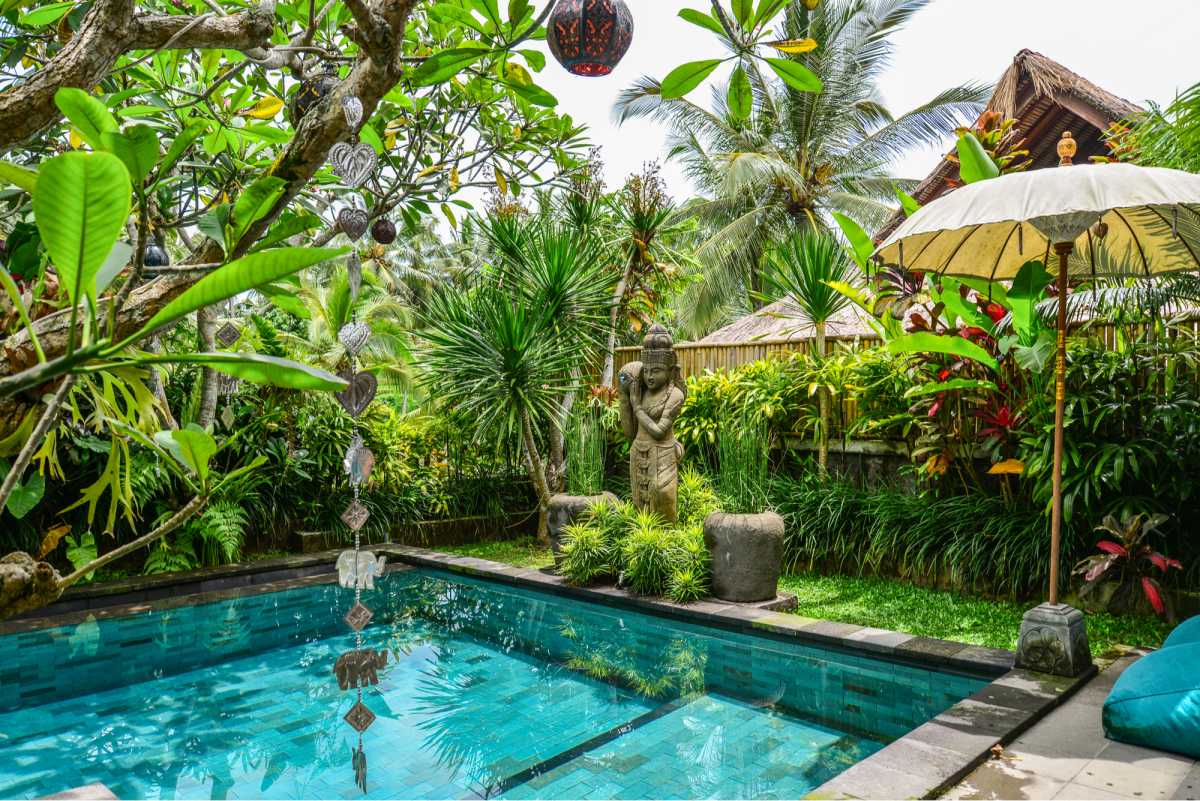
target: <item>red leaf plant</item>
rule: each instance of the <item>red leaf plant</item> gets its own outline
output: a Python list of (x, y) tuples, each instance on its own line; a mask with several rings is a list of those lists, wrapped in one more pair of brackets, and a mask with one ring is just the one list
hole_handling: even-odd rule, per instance
[(1158, 579), (1166, 577), (1171, 569), (1181, 570), (1183, 566), (1179, 560), (1169, 558), (1156, 550), (1147, 540), (1168, 519), (1166, 515), (1138, 515), (1127, 517), (1119, 523), (1114, 516), (1107, 516), (1097, 530), (1111, 536), (1096, 543), (1100, 553), (1082, 560), (1075, 568), (1074, 573), (1083, 576), (1084, 583), (1079, 592), (1081, 599), (1104, 581), (1116, 581), (1119, 585), (1117, 592), (1126, 594), (1138, 587), (1157, 615), (1171, 617), (1166, 595)]

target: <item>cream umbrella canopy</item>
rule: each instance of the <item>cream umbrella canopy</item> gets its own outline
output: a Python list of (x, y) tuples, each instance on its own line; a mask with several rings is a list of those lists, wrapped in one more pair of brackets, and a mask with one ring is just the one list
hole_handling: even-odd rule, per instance
[(1144, 276), (1200, 269), (1200, 174), (1122, 164), (1070, 166), (1076, 145), (1068, 132), (1058, 145), (1063, 167), (1007, 175), (966, 185), (914, 212), (875, 252), (885, 263), (901, 265), (906, 270), (1000, 281), (1012, 280), (1025, 262), (1036, 259), (1050, 266), (1051, 251), (1058, 257), (1058, 299), (1054, 458), (1049, 604), (1057, 604), (1062, 512), (1061, 496), (1065, 386), (1066, 295), (1069, 277)]

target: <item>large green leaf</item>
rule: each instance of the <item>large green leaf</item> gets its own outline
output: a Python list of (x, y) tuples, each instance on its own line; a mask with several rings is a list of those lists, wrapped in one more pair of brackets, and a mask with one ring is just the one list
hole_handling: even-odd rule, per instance
[(732, 8), (737, 22), (745, 28), (748, 29), (753, 19), (753, 0), (732, 0)]
[(998, 388), (994, 382), (984, 380), (968, 379), (953, 379), (949, 381), (916, 385), (907, 390), (904, 395), (905, 399), (948, 391), (971, 390), (983, 390), (994, 391)]
[(1022, 265), (1006, 294), (1011, 313), (1013, 327), (1020, 337), (1022, 344), (1029, 345), (1033, 342), (1042, 326), (1036, 312), (1037, 303), (1043, 299), (1046, 288), (1053, 280), (1040, 260), (1032, 260)]
[(838, 212), (832, 212), (833, 218), (846, 237), (852, 249), (855, 260), (861, 269), (865, 272), (875, 249), (873, 241), (867, 232), (854, 220)]
[(784, 82), (797, 91), (817, 93), (822, 91), (823, 84), (820, 78), (813, 72), (796, 61), (776, 58), (762, 58)]
[(105, 351), (107, 356), (198, 309), (229, 298), (348, 252), (349, 248), (309, 248), (297, 247), (276, 249), (249, 254), (218, 269), (195, 284), (157, 313), (141, 330)]
[(719, 21), (705, 13), (695, 9), (685, 8), (678, 11), (678, 16), (686, 21), (722, 36), (726, 35), (724, 30)]
[(961, 179), (967, 184), (998, 177), (1000, 173), (998, 168), (974, 134), (967, 132), (959, 136), (957, 146)]
[(135, 125), (122, 132), (107, 131), (100, 135), (105, 149), (119, 157), (125, 165), (133, 181), (134, 186), (140, 188), (146, 177), (153, 170), (158, 158), (158, 131), (147, 125)]
[(336, 392), (346, 388), (347, 382), (341, 378), (318, 368), (286, 359), (259, 354), (218, 352), (218, 353), (178, 354), (151, 358), (151, 362), (175, 362), (202, 365), (250, 383), (271, 385), (287, 389)]
[(897, 186), (892, 187), (900, 203), (905, 216), (910, 216), (921, 208), (921, 204), (913, 197)]
[(68, 0), (64, 2), (58, 2), (45, 5), (18, 18), (18, 23), (23, 26), (32, 28), (41, 27), (57, 22), (62, 17), (71, 12), (77, 4), (72, 0)]
[(753, 90), (748, 76), (743, 66), (739, 64), (731, 78), (728, 91), (728, 104), (730, 112), (735, 119), (742, 120), (748, 119), (752, 111), (753, 97)]
[(232, 233), (228, 244), (232, 245), (237, 243), (252, 224), (270, 212), (286, 189), (287, 183), (280, 177), (267, 175), (259, 178), (240, 194), (234, 207), (231, 219)]
[(86, 297), (95, 298), (95, 278), (123, 231), (130, 208), (130, 185), (129, 174), (120, 160), (112, 154), (69, 152), (42, 163), (33, 200), (33, 207), (38, 228), (44, 245), (73, 305)]
[(431, 56), (410, 74), (410, 82), (416, 87), (434, 85), (448, 80), (462, 70), (484, 57), (489, 51), (482, 47), (465, 47), (445, 50)]
[(943, 303), (951, 326), (957, 328), (957, 320), (961, 319), (964, 325), (977, 327), (991, 333), (995, 327), (990, 317), (980, 311), (977, 305), (964, 299), (961, 292), (961, 282), (944, 276), (941, 280), (942, 290), (934, 293), (934, 300)]
[(23, 483), (19, 482), (15, 485), (6, 503), (7, 510), (15, 519), (22, 519), (32, 511), (43, 498), (45, 490), (45, 479), (39, 472), (34, 472)]
[(55, 94), (55, 102), (64, 115), (76, 129), (87, 144), (95, 150), (106, 150), (102, 134), (118, 131), (117, 122), (102, 102), (79, 88), (60, 88)]
[(925, 332), (918, 332), (899, 337), (889, 342), (887, 346), (890, 353), (938, 353), (972, 360), (998, 370), (998, 362), (989, 352), (982, 347), (960, 336), (942, 335)]
[(672, 70), (662, 82), (660, 91), (662, 99), (676, 99), (682, 97), (694, 89), (710, 75), (722, 63), (723, 59), (711, 59), (686, 63)]
[(154, 436), (154, 441), (169, 453), (200, 480), (202, 484), (206, 484), (211, 457), (218, 451), (217, 444), (211, 434), (194, 424), (189, 424), (186, 428), (175, 430), (157, 432)]
[(37, 181), (37, 173), (29, 169), (0, 159), (0, 182), (10, 183), (32, 195), (35, 189)]

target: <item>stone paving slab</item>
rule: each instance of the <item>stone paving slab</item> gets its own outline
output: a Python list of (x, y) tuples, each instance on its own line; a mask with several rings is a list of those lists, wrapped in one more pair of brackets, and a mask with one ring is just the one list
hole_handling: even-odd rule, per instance
[(105, 785), (101, 783), (95, 783), (43, 797), (42, 801), (108, 801), (117, 799), (116, 795)]
[[(1007, 746), (999, 757), (986, 761), (944, 796), (953, 799), (1164, 799), (1195, 799), (1200, 797), (1200, 765), (1190, 758), (1106, 740), (1101, 719), (1103, 703), (1117, 678), (1140, 654), (1134, 654), (1115, 661), (1058, 709)], [(992, 685), (1006, 694), (995, 699), (1002, 704), (1013, 687), (1024, 687), (1029, 694), (1043, 694), (1053, 687), (1031, 688), (1039, 675), (1014, 670), (1013, 675)]]

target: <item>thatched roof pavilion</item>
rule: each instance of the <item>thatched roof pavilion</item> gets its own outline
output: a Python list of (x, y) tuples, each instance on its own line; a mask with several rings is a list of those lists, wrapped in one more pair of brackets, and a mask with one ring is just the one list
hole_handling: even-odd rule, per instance
[[(1056, 147), (1062, 132), (1071, 131), (1078, 145), (1077, 163), (1085, 163), (1090, 157), (1108, 154), (1103, 137), (1111, 125), (1140, 111), (1138, 106), (1112, 94), (1045, 56), (1030, 50), (1021, 50), (996, 86), (987, 108), (1017, 122), (1016, 128), (1030, 152), (1030, 170), (1058, 166)], [(810, 339), (813, 335), (811, 326), (803, 326), (795, 317), (791, 301), (785, 298), (716, 331), (699, 341), (704, 344)], [(958, 165), (944, 158), (932, 173), (918, 186), (913, 195), (920, 203), (925, 204), (952, 190), (958, 177)], [(873, 330), (857, 309), (848, 309), (828, 325), (830, 337), (873, 336)], [(885, 237), (903, 221), (903, 214), (898, 212), (876, 235), (877, 242)]]

